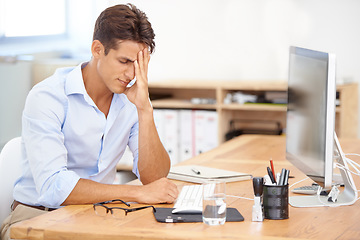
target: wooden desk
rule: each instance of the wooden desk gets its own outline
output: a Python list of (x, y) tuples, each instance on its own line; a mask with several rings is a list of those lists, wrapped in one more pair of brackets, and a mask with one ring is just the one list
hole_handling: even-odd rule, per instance
[[(360, 239), (360, 205), (358, 201), (353, 206), (309, 208), (294, 208), (289, 205), (289, 220), (264, 220), (264, 222), (251, 222), (251, 216), (253, 201), (227, 197), (227, 203), (229, 207), (236, 207), (245, 218), (245, 222), (228, 222), (221, 226), (208, 226), (202, 223), (160, 223), (155, 220), (151, 208), (131, 213), (123, 219), (114, 219), (110, 216), (102, 217), (95, 215), (91, 205), (69, 206), (23, 222), (13, 226), (11, 230), (11, 237), (18, 239), (223, 239), (334, 239)], [(269, 158), (272, 157), (277, 171), (284, 167), (288, 168), (295, 177), (289, 180), (289, 185), (306, 177), (285, 159), (285, 137), (248, 135), (237, 138), (225, 143), (218, 148), (187, 161), (181, 164), (196, 164), (251, 173), (255, 176), (262, 176), (266, 174), (266, 168), (269, 164)], [(253, 198), (252, 180), (227, 184), (227, 194)], [(360, 153), (360, 139), (347, 140), (343, 139), (341, 143), (345, 153)], [(360, 161), (360, 157), (350, 157), (354, 160)], [(355, 177), (355, 181), (359, 186), (359, 178)], [(169, 205), (156, 205), (163, 207), (173, 207)], [(177, 181), (175, 182), (180, 185), (185, 183)], [(300, 184), (310, 183), (305, 181)]]

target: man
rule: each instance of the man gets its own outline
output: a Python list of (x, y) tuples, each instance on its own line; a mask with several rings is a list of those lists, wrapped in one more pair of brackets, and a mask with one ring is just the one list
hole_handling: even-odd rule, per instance
[[(2, 231), (4, 238), (8, 237), (8, 229), (12, 223), (43, 214), (46, 210), (72, 204), (86, 204), (116, 199), (145, 203), (171, 203), (177, 198), (178, 192), (176, 185), (166, 179), (170, 166), (169, 157), (160, 140), (153, 120), (153, 109), (148, 97), (148, 82), (147, 75), (150, 56), (155, 47), (153, 30), (145, 15), (132, 4), (112, 6), (103, 11), (96, 21), (91, 49), (92, 57), (90, 61), (73, 68), (58, 69), (55, 74), (35, 86), (28, 95), (23, 114), (22, 150), (25, 156), (22, 162), (23, 174), (15, 184), (14, 193), (15, 200), (12, 206), (13, 212), (5, 222)], [(139, 186), (123, 185), (113, 185), (116, 165), (123, 154), (127, 145), (134, 154), (133, 171), (143, 184)], [(136, 76), (136, 81), (131, 87), (127, 86)]]

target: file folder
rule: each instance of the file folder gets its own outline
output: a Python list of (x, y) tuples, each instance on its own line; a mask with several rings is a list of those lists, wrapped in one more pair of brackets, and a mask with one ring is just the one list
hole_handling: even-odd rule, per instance
[[(239, 181), (248, 180), (252, 178), (251, 174), (225, 170), (221, 169), (195, 165), (186, 165), (182, 166), (175, 166), (171, 167), (168, 177), (170, 179), (179, 180), (188, 182), (199, 183), (203, 183), (210, 179), (220, 179), (226, 182), (232, 182)], [(200, 172), (200, 174), (196, 173), (195, 169)]]

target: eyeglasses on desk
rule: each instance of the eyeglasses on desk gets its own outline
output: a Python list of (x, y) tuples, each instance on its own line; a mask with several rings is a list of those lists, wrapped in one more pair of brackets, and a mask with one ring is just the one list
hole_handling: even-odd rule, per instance
[(154, 213), (156, 211), (155, 207), (151, 205), (133, 208), (114, 207), (111, 207), (104, 205), (107, 204), (119, 202), (124, 204), (129, 207), (130, 207), (130, 204), (120, 199), (114, 199), (116, 200), (112, 200), (103, 202), (95, 203), (93, 204), (93, 208), (96, 214), (100, 216), (106, 216), (110, 212), (111, 216), (115, 218), (122, 218), (126, 216), (129, 212), (133, 212), (144, 209), (148, 208), (152, 208)]

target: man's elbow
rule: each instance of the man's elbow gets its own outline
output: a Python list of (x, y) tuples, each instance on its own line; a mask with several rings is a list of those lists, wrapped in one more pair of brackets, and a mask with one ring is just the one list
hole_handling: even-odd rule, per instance
[(154, 173), (151, 173), (147, 171), (140, 172), (140, 181), (145, 185), (167, 176), (169, 172), (169, 169), (160, 171), (158, 171)]

